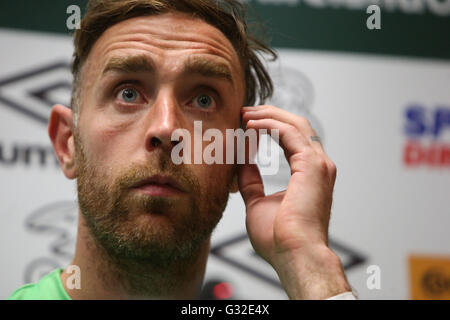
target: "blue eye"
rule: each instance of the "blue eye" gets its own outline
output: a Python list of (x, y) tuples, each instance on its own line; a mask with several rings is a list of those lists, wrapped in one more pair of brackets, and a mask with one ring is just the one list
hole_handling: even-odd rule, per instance
[(195, 98), (195, 102), (200, 108), (207, 109), (212, 105), (213, 101), (213, 99), (208, 95), (202, 94), (204, 95), (200, 95)]
[(126, 89), (122, 89), (119, 93), (119, 98), (126, 102), (131, 103), (135, 102), (138, 98), (139, 94), (136, 91), (136, 90), (129, 88), (124, 88)]

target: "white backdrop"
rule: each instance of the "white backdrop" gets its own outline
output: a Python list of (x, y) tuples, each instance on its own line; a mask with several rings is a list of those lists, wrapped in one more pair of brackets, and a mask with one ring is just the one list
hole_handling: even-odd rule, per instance
[[(450, 147), (450, 120), (445, 120), (450, 108), (450, 62), (357, 54), (346, 54), (284, 49), (280, 51), (280, 61), (270, 65), (277, 89), (272, 103), (307, 117), (323, 138), (325, 149), (338, 168), (330, 230), (332, 247), (344, 262), (349, 280), (362, 299), (407, 299), (411, 297), (408, 259), (411, 254), (434, 254), (450, 256), (450, 218), (448, 204), (450, 173), (450, 157), (444, 158), (447, 164), (407, 166), (404, 160), (405, 147), (412, 138), (405, 130), (406, 125), (424, 133), (413, 137), (422, 147), (432, 143), (439, 148)], [(66, 180), (53, 158), (45, 122), (53, 102), (68, 103), (71, 77), (68, 67), (73, 50), (70, 37), (38, 33), (21, 32), (2, 29), (0, 33), (0, 180), (1, 195), (0, 216), (0, 298), (6, 298), (17, 288), (28, 281), (36, 281), (43, 274), (58, 266), (66, 266), (70, 261), (76, 234), (76, 182)], [(260, 259), (254, 256), (245, 234), (245, 214), (242, 200), (238, 194), (232, 195), (223, 218), (213, 235), (213, 250), (208, 263), (206, 280), (228, 281), (234, 286), (234, 297), (248, 299), (286, 299), (285, 295), (278, 285), (275, 273)], [(368, 265), (378, 265), (381, 271), (381, 289), (369, 290), (366, 285)], [(267, 191), (279, 191), (286, 181), (286, 170), (277, 177), (266, 177)], [(430, 134), (438, 112), (441, 125), (438, 135)], [(421, 107), (420, 116), (408, 118), (406, 113)]]

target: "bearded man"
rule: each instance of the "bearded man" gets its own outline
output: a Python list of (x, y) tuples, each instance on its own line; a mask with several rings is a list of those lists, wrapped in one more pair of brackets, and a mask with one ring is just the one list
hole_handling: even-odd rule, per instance
[[(272, 82), (257, 53), (276, 54), (271, 49), (248, 34), (243, 6), (236, 0), (91, 0), (81, 24), (74, 37), (75, 50), (72, 71), (74, 76), (71, 109), (61, 105), (53, 106), (49, 122), (49, 134), (65, 177), (77, 180), (79, 209), (79, 219), (76, 249), (72, 264), (78, 266), (81, 273), (81, 288), (67, 286), (68, 274), (59, 268), (34, 284), (17, 289), (10, 299), (196, 299), (201, 288), (209, 251), (211, 233), (221, 218), (230, 192), (240, 191), (246, 206), (246, 226), (251, 243), (257, 253), (274, 267), (290, 299), (325, 299), (333, 297), (353, 297), (340, 261), (328, 246), (328, 228), (336, 170), (307, 120), (276, 107), (260, 105), (273, 91)], [(257, 164), (241, 164), (173, 164), (171, 152), (183, 139), (173, 139), (173, 131), (181, 128), (193, 133), (195, 121), (201, 121), (203, 130), (214, 128), (225, 134), (226, 130), (240, 128), (278, 130), (281, 145), (292, 170), (287, 190), (266, 196)]]

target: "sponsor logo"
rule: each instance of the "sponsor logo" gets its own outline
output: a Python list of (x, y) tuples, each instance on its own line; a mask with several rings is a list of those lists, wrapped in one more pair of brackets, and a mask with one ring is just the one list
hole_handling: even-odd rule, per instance
[(59, 168), (59, 163), (51, 145), (48, 146), (36, 144), (18, 143), (7, 144), (0, 141), (0, 165), (6, 167), (11, 167), (20, 165), (26, 167), (38, 167), (43, 168), (48, 167)]
[[(29, 119), (35, 122), (42, 124), (45, 129), (47, 125), (51, 106), (58, 103), (64, 103), (70, 101), (71, 83), (71, 76), (68, 62), (54, 62), (43, 66), (26, 70), (0, 79), (0, 107), (8, 109), (23, 115), (25, 119)], [(28, 142), (4, 141), (0, 141), (0, 166), (8, 168), (17, 166), (45, 168), (46, 167), (59, 168), (59, 163), (51, 145)]]
[(412, 299), (429, 299), (438, 300), (442, 299), (446, 300), (450, 299), (450, 257), (413, 255), (409, 258), (410, 272), (411, 295)]
[(0, 106), (8, 108), (23, 115), (27, 118), (47, 126), (51, 107), (55, 104), (61, 103), (69, 106), (70, 98), (72, 76), (70, 72), (70, 64), (65, 62), (55, 62), (35, 68), (31, 68), (23, 72), (0, 79)]
[(428, 108), (421, 105), (411, 105), (406, 108), (404, 115), (405, 119), (404, 132), (408, 139), (405, 144), (403, 151), (403, 162), (406, 167), (450, 167), (450, 106), (437, 106), (433, 108)]
[(25, 222), (25, 227), (28, 232), (46, 236), (41, 241), (45, 239), (49, 240), (48, 245), (48, 251), (30, 261), (26, 267), (24, 273), (24, 283), (36, 282), (43, 276), (47, 274), (56, 268), (60, 268), (69, 265), (74, 253), (76, 237), (78, 214), (78, 207), (75, 201), (59, 201), (38, 208), (26, 217)]
[(450, 276), (446, 274), (443, 269), (434, 268), (436, 269), (431, 269), (426, 271), (423, 276), (422, 281), (422, 287), (425, 292), (430, 295), (437, 295), (450, 294)]
[[(282, 286), (273, 268), (255, 252), (246, 233), (243, 233), (238, 235), (230, 237), (212, 246), (211, 250), (211, 254), (218, 259), (239, 270), (244, 272), (265, 283), (281, 290), (283, 290)], [(329, 246), (339, 257), (346, 272), (351, 269), (359, 265), (364, 264), (367, 260), (367, 256), (348, 245), (336, 240), (329, 238)]]

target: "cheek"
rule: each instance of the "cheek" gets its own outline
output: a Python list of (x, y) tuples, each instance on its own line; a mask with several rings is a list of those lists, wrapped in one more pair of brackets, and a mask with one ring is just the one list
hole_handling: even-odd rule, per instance
[(122, 126), (117, 126), (100, 122), (95, 124), (93, 124), (85, 135), (84, 142), (85, 140), (86, 149), (90, 151), (90, 158), (98, 165), (103, 166), (114, 167), (120, 160), (124, 154), (130, 154), (129, 150), (126, 149), (131, 145), (125, 141), (133, 141), (129, 136)]
[(235, 166), (234, 165), (216, 164), (209, 165), (205, 164), (199, 165), (189, 165), (190, 169), (195, 174), (199, 181), (202, 191), (205, 196), (219, 194), (217, 193), (225, 192), (229, 184), (232, 180)]

